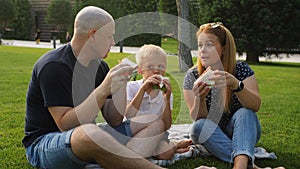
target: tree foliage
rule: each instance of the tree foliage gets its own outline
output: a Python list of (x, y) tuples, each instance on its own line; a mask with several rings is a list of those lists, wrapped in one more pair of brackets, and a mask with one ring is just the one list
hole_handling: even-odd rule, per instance
[(143, 0), (119, 0), (116, 2), (117, 1), (98, 0), (77, 0), (76, 2), (79, 8), (78, 10), (86, 6), (93, 5), (93, 6), (97, 6), (109, 12), (114, 18), (115, 19), (117, 19), (121, 17), (136, 13), (145, 12), (156, 12), (158, 9), (158, 0), (147, 1)]
[(159, 12), (161, 12), (171, 14), (177, 16), (178, 14), (176, 2), (176, 0), (159, 0)]
[(16, 10), (16, 16), (12, 23), (10, 25), (12, 26), (10, 26), (15, 32), (15, 39), (28, 40), (30, 39), (30, 32), (32, 25), (33, 24), (31, 19), (30, 8), (31, 8), (29, 3), (28, 0), (14, 0), (14, 2)]
[[(159, 0), (159, 12), (164, 13), (170, 14), (174, 16), (178, 16), (177, 6), (176, 4), (176, 0)], [(177, 28), (178, 23), (171, 19), (171, 21), (168, 17), (166, 18), (163, 16), (169, 16), (167, 15), (161, 15), (162, 25), (164, 27), (168, 30), (172, 30), (172, 32), (169, 32), (169, 35), (174, 35), (176, 38), (178, 33)]]
[(1, 29), (6, 28), (9, 24), (15, 17), (16, 16), (16, 12), (15, 7), (12, 1), (13, 0), (1, 0), (0, 11), (0, 25)]
[(222, 21), (225, 26), (231, 30), (236, 40), (238, 52), (247, 52), (247, 61), (252, 62), (258, 62), (258, 57), (263, 55), (267, 47), (268, 48), (292, 48), (299, 47), (299, 24), (297, 24), (299, 19), (299, 0), (250, 0), (252, 1), (244, 0), (224, 0), (220, 1), (208, 0), (199, 0), (199, 11), (197, 13), (199, 24), (210, 22)]
[(69, 0), (54, 0), (56, 1), (51, 1), (47, 12), (46, 20), (48, 23), (56, 25), (56, 26), (59, 31), (63, 30), (64, 31), (68, 29), (71, 26), (72, 22), (72, 9), (71, 4)]
[[(110, 13), (113, 17), (116, 20), (122, 17), (129, 16), (133, 14), (144, 12), (156, 12), (158, 9), (158, 0), (147, 1), (143, 0), (120, 0), (116, 1), (96, 0), (77, 0), (78, 6), (80, 10), (83, 7), (91, 5), (100, 7)], [(152, 43), (157, 45), (161, 45), (161, 39), (160, 35), (154, 34), (138, 34), (140, 35), (135, 35), (125, 39), (124, 41), (124, 45), (133, 46), (139, 46), (143, 45), (147, 43)], [(116, 33), (115, 37), (117, 41), (121, 39), (116, 38), (121, 31), (123, 35), (125, 31), (128, 32), (140, 32), (140, 31), (145, 23), (141, 23), (140, 21), (136, 21), (131, 25), (127, 27), (118, 27), (116, 24)], [(145, 18), (140, 18), (141, 22), (145, 20)]]

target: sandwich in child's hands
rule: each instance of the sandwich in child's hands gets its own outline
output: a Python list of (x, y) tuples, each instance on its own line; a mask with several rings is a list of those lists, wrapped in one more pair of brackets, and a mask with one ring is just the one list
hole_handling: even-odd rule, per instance
[(204, 82), (208, 85), (207, 86), (211, 87), (215, 85), (215, 81), (209, 79), (213, 76), (213, 71), (209, 68), (205, 70), (201, 75), (194, 83), (195, 84), (199, 82), (200, 81)]
[(154, 90), (155, 89), (159, 89), (163, 91), (164, 92), (168, 91), (167, 90), (167, 89), (163, 83), (163, 80), (166, 80), (164, 79), (169, 80), (169, 79), (170, 78), (161, 76), (160, 79), (161, 77), (161, 82), (157, 85), (153, 85)]

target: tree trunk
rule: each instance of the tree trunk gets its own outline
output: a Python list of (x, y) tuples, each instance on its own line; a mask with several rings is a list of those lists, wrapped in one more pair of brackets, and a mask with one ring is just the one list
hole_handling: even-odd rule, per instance
[(259, 63), (259, 57), (257, 53), (255, 52), (247, 52), (246, 57), (246, 62), (249, 63)]
[[(186, 22), (189, 18), (189, 12), (188, 1), (186, 0), (176, 0), (177, 7), (178, 13), (178, 49), (179, 65), (179, 69), (181, 72), (185, 72), (186, 71), (193, 65), (191, 53), (191, 48), (185, 44), (190, 44), (191, 42), (191, 32), (190, 23), (188, 23)], [(186, 20), (185, 23), (183, 19), (184, 19)]]

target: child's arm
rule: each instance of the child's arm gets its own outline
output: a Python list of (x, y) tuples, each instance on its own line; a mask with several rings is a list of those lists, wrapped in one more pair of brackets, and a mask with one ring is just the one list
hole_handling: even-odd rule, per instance
[(125, 118), (131, 118), (135, 116), (139, 110), (142, 103), (143, 97), (146, 91), (149, 90), (153, 90), (153, 85), (156, 85), (160, 83), (161, 79), (160, 79), (155, 75), (153, 75), (144, 81), (144, 82), (141, 86), (136, 94), (131, 101), (127, 104), (125, 116), (127, 117)]
[(172, 117), (171, 102), (171, 98), (170, 100), (171, 96), (172, 88), (171, 89), (170, 81), (168, 80), (164, 80), (164, 82), (163, 82), (166, 87), (167, 91), (164, 94), (164, 104), (165, 102), (164, 106), (165, 106), (163, 110), (164, 110), (162, 114), (162, 117), (161, 117), (165, 125), (165, 130), (167, 130), (171, 127), (172, 121)]
[(145, 91), (142, 86), (141, 88), (140, 86), (140, 88), (137, 93), (134, 97), (127, 105), (125, 114), (126, 118), (130, 118), (135, 117), (139, 109), (142, 102)]
[(162, 114), (162, 119), (165, 125), (165, 130), (167, 130), (171, 127), (172, 121), (172, 111), (170, 107), (170, 99), (168, 99), (164, 98), (164, 101), (165, 105), (164, 110)]

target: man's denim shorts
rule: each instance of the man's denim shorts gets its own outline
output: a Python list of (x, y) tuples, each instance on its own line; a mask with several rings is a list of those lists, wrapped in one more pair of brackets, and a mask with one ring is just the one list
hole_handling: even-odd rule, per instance
[(124, 145), (128, 144), (127, 143), (133, 136), (130, 126), (130, 121), (128, 118), (127, 120), (122, 122), (119, 126), (113, 127), (112, 127), (107, 124), (98, 124), (98, 126), (108, 133), (118, 141), (122, 144)]
[(26, 148), (26, 156), (28, 160), (31, 165), (40, 168), (62, 168), (69, 169), (80, 168), (84, 168), (87, 163), (78, 159), (73, 153), (71, 149), (70, 141), (71, 135), (74, 130), (73, 129), (66, 132), (54, 132), (38, 137), (30, 146)]
[[(90, 163), (85, 162), (77, 158), (73, 153), (71, 147), (70, 139), (74, 129), (64, 132), (54, 132), (46, 134), (37, 138), (30, 146), (26, 148), (26, 156), (30, 164), (33, 166), (41, 168), (62, 168), (66, 169), (83, 168)], [(122, 123), (118, 126), (113, 128), (108, 125), (97, 125), (111, 135), (122, 144), (126, 144), (132, 137), (132, 133), (130, 127), (130, 121), (128, 120)]]

